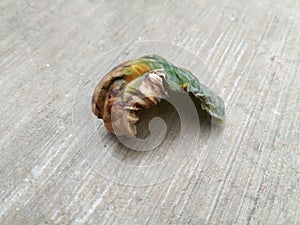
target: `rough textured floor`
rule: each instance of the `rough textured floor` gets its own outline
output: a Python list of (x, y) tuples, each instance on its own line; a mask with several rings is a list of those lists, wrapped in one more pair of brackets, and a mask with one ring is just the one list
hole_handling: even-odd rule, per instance
[[(300, 0), (232, 1), (137, 1), (73, 1), (1, 0), (0, 5), (1, 12), (0, 81), (0, 143), (1, 148), (0, 171), (0, 224), (213, 224), (300, 224), (300, 116), (300, 4)], [(170, 178), (152, 185), (144, 186), (123, 185), (105, 177), (92, 167), (75, 140), (88, 134), (89, 130), (74, 126), (74, 113), (82, 109), (74, 108), (73, 101), (82, 101), (81, 106), (91, 104), (78, 96), (78, 88), (92, 86), (88, 82), (81, 84), (91, 74), (101, 73), (104, 58), (108, 67), (115, 64), (113, 58), (103, 56), (112, 49), (119, 49), (122, 55), (122, 45), (145, 40), (163, 41), (181, 46), (195, 55), (208, 69), (219, 87), (217, 91), (226, 103), (226, 125), (219, 142), (214, 142), (212, 154), (206, 145), (200, 143), (192, 159)], [(126, 163), (149, 163), (161, 160), (162, 153), (149, 152), (146, 158), (140, 155), (121, 148), (113, 137), (106, 134), (105, 127), (99, 126), (107, 147), (113, 156)], [(128, 181), (139, 181), (128, 177)]]

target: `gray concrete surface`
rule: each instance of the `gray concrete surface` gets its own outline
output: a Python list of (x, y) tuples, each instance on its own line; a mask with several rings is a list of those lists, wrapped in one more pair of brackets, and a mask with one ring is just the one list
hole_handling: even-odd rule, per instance
[[(0, 224), (256, 224), (300, 224), (300, 150), (299, 146), (300, 110), (300, 39), (300, 0), (258, 1), (113, 1), (18, 1), (2, 0), (0, 4), (1, 12), (1, 38), (0, 115), (0, 143), (1, 148), (0, 171)], [(226, 103), (226, 124), (222, 139), (214, 145), (211, 153), (205, 144), (199, 145), (192, 159), (169, 179), (152, 185), (138, 187), (119, 184), (103, 176), (92, 167), (75, 142), (76, 136), (72, 122), (73, 100), (78, 101), (78, 84), (81, 78), (99, 72), (106, 52), (124, 44), (143, 40), (158, 40), (183, 46), (197, 56), (207, 67), (219, 85), (218, 92)], [(115, 157), (127, 163), (136, 162), (143, 163), (160, 161), (161, 154), (150, 154), (146, 158), (119, 147), (110, 135), (103, 137)], [(113, 58), (106, 58), (108, 63), (114, 64)], [(99, 130), (105, 134), (105, 129), (101, 125)], [(82, 100), (83, 105), (90, 103)], [(204, 157), (201, 152), (208, 153)]]

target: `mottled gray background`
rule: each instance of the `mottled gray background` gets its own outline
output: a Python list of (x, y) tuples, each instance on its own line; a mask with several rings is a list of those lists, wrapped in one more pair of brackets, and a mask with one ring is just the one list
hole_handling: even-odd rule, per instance
[[(19, 1), (2, 0), (0, 4), (1, 11), (0, 84), (1, 155), (0, 164), (0, 224), (248, 224), (300, 224), (299, 206), (300, 202), (300, 149), (299, 145), (300, 75), (300, 9), (298, 0), (234, 1), (133, 1), (39, 1), (35, 0)], [(104, 53), (125, 43), (132, 43), (141, 40), (153, 40), (164, 41), (182, 46), (194, 53), (207, 67), (219, 85), (218, 92), (226, 103), (226, 127), (222, 138), (208, 159), (210, 163), (206, 170), (202, 170), (205, 159), (196, 156), (176, 175), (161, 183), (144, 187), (136, 187), (120, 185), (105, 178), (92, 168), (81, 153), (75, 142), (72, 120), (73, 103), (80, 78), (91, 71), (98, 71), (95, 63)], [(121, 150), (113, 153), (125, 161), (138, 156)], [(153, 161), (158, 160), (155, 154), (146, 160)], [(114, 148), (116, 141), (108, 141), (109, 146)], [(204, 145), (198, 148), (199, 154), (206, 149)]]

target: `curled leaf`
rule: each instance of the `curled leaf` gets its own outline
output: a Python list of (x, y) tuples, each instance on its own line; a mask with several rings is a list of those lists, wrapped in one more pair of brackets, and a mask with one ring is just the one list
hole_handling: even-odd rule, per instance
[(157, 55), (149, 55), (137, 59), (128, 61), (114, 68), (99, 82), (95, 88), (92, 100), (92, 111), (98, 118), (102, 118), (107, 129), (111, 132), (118, 135), (135, 136), (137, 132), (135, 124), (139, 119), (135, 113), (142, 108), (147, 109), (158, 104), (160, 100), (168, 97), (168, 90), (177, 91), (185, 93), (192, 94), (196, 100), (200, 102), (201, 108), (218, 121), (223, 122), (225, 114), (224, 102), (217, 94), (204, 85), (200, 83), (196, 77), (189, 71), (183, 68), (178, 67), (170, 63), (162, 57)]

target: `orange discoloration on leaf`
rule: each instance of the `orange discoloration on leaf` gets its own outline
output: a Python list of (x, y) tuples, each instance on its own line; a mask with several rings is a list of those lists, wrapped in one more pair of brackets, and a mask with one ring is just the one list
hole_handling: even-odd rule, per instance
[(125, 79), (128, 83), (140, 76), (150, 71), (150, 69), (146, 64), (139, 62), (141, 63), (137, 63), (131, 64), (129, 69), (131, 70), (130, 76), (126, 76), (124, 77)]

